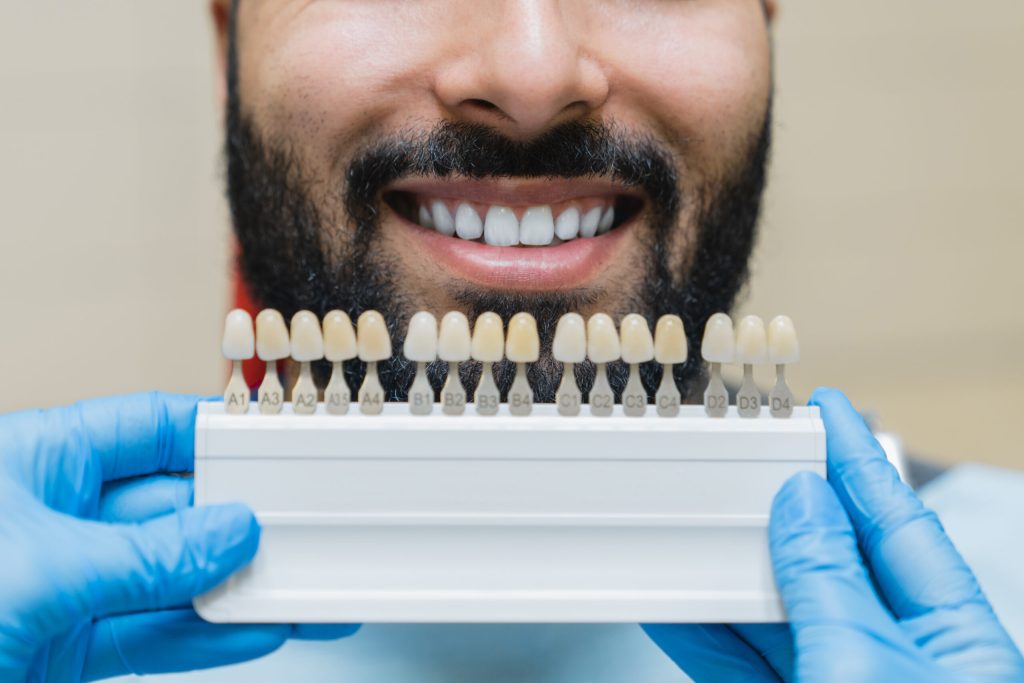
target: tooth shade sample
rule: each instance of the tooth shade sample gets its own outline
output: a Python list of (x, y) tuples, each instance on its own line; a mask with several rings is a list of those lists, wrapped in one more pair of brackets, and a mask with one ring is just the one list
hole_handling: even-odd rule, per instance
[(617, 360), (621, 357), (620, 339), (614, 323), (611, 317), (603, 313), (596, 313), (587, 322), (587, 354), (590, 360), (595, 363), (606, 363)]
[(477, 211), (471, 206), (465, 203), (461, 203), (457, 208), (455, 216), (455, 230), (458, 237), (468, 240), (472, 240), (479, 239), (483, 234), (483, 223)]
[(580, 228), (580, 214), (579, 209), (573, 207), (563, 211), (555, 221), (554, 230), (555, 237), (564, 241), (573, 239), (578, 236)]
[(513, 362), (521, 363), (536, 362), (539, 357), (540, 344), (536, 321), (529, 313), (521, 312), (513, 316), (509, 323), (505, 352), (506, 357)]
[(357, 357), (358, 351), (355, 330), (349, 317), (345, 312), (338, 310), (332, 310), (326, 314), (323, 321), (324, 355), (327, 360), (333, 362), (345, 361)]
[(519, 235), (519, 242), (524, 245), (539, 246), (549, 245), (552, 241), (554, 236), (554, 222), (550, 206), (540, 206), (527, 209), (520, 222)]
[(470, 360), (471, 356), (472, 339), (468, 319), (462, 312), (452, 311), (445, 314), (441, 321), (437, 349), (439, 358), (444, 361), (453, 362), (461, 362)]
[(222, 344), (222, 352), (225, 358), (232, 361), (245, 360), (253, 357), (255, 350), (255, 339), (252, 318), (247, 311), (240, 309), (234, 309), (226, 315)]
[(735, 362), (752, 365), (766, 363), (768, 359), (767, 344), (767, 333), (762, 319), (754, 315), (748, 315), (741, 320), (736, 331)]
[(789, 317), (781, 315), (774, 318), (770, 323), (767, 331), (769, 362), (776, 365), (797, 363), (800, 356), (799, 344), (794, 324)]
[(322, 332), (319, 320), (311, 311), (299, 311), (292, 317), (290, 330), (291, 344), (291, 354), (293, 359), (300, 362), (309, 362), (322, 359), (324, 355), (324, 348)]
[(567, 313), (560, 318), (556, 327), (552, 349), (554, 359), (564, 363), (581, 363), (585, 360), (587, 351), (586, 332), (586, 323), (582, 316), (576, 313)]
[(593, 207), (584, 214), (581, 219), (579, 234), (580, 237), (595, 237), (602, 217), (602, 207)]
[(484, 362), (497, 362), (503, 359), (505, 343), (504, 329), (502, 320), (496, 313), (487, 312), (478, 316), (475, 322), (472, 340), (472, 355), (473, 359)]
[(660, 364), (680, 364), (686, 362), (688, 355), (688, 344), (683, 323), (680, 317), (675, 315), (664, 315), (657, 322), (654, 341), (655, 359)]
[(615, 213), (613, 207), (608, 207), (602, 215), (597, 230), (597, 234), (604, 234), (611, 228), (614, 222)]
[(492, 206), (487, 213), (484, 225), (484, 241), (488, 244), (495, 246), (516, 246), (519, 242), (519, 222), (511, 208), (499, 206)]
[(437, 358), (438, 330), (436, 318), (429, 312), (421, 311), (411, 317), (404, 343), (403, 354), (408, 360), (416, 362), (432, 362)]
[(702, 357), (707, 361), (713, 363), (732, 363), (735, 359), (735, 340), (731, 318), (726, 313), (716, 313), (709, 318), (706, 326), (701, 349)]
[(280, 360), (289, 357), (291, 352), (288, 331), (283, 316), (277, 311), (273, 309), (264, 309), (257, 316), (255, 321), (256, 333), (256, 347), (257, 355), (261, 360), (268, 361)]
[(430, 211), (427, 207), (420, 205), (418, 215), (419, 222), (422, 226), (433, 229), (434, 227), (433, 219)]
[(435, 230), (440, 233), (447, 236), (451, 236), (455, 234), (455, 221), (449, 210), (443, 201), (437, 200), (431, 204), (431, 215)]
[(654, 342), (646, 319), (638, 314), (628, 314), (622, 321), (620, 327), (621, 357), (626, 363), (633, 364), (648, 362), (654, 358)]
[(370, 310), (361, 314), (357, 321), (357, 327), (358, 355), (361, 360), (369, 362), (374, 362), (386, 360), (392, 355), (392, 345), (385, 320), (379, 312)]

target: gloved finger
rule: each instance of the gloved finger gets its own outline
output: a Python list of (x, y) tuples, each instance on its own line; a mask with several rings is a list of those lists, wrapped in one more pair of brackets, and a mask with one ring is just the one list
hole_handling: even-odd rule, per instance
[(186, 509), (135, 525), (108, 525), (96, 522), (79, 522), (76, 530), (80, 541), (75, 558), (81, 570), (69, 573), (69, 585), (60, 587), (81, 601), (84, 617), (100, 617), (114, 614), (168, 608), (186, 604), (195, 596), (214, 587), (251, 560), (257, 549), (260, 531), (252, 511), (240, 504), (221, 505)]
[(123, 523), (139, 522), (174, 512), (189, 507), (193, 499), (193, 478), (170, 475), (152, 475), (111, 482), (103, 486), (98, 517), (102, 522)]
[(824, 625), (849, 625), (853, 630), (872, 633), (884, 641), (904, 643), (904, 636), (896, 623), (875, 594), (859, 552), (854, 530), (830, 486), (816, 474), (804, 472), (795, 475), (786, 482), (773, 501), (769, 529), (769, 542), (776, 582), (799, 646), (801, 629)]
[(263, 625), (213, 624), (205, 622), (190, 608), (111, 617), (97, 622), (85, 657), (83, 680), (89, 681), (118, 676), (169, 673), (219, 667), (258, 658), (275, 651), (288, 639), (292, 627), (282, 624)]
[(792, 634), (788, 624), (734, 624), (729, 627), (741, 638), (746, 642), (772, 667), (783, 681), (794, 681), (794, 668), (795, 654)]
[(712, 624), (646, 624), (641, 626), (647, 634), (677, 666), (697, 683), (711, 682), (764, 683), (781, 681), (774, 670), (754, 649), (727, 626)]
[(813, 395), (811, 404), (820, 407), (826, 428), (829, 481), (852, 521), (862, 548), (883, 596), (898, 618), (911, 618), (938, 608), (952, 608), (971, 604), (988, 604), (973, 574), (951, 542), (934, 513), (924, 506), (912, 489), (900, 480), (897, 472), (861, 417), (842, 393), (832, 389), (819, 389)]
[(354, 635), (361, 628), (361, 624), (298, 624), (291, 627), (290, 637), (299, 640), (319, 641), (334, 640)]

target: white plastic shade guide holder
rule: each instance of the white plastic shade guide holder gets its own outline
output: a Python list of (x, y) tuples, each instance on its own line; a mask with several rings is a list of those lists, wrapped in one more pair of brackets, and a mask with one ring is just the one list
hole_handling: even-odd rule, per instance
[(787, 478), (804, 469), (825, 475), (825, 434), (817, 407), (794, 407), (790, 418), (740, 418), (734, 406), (721, 418), (706, 417), (703, 406), (681, 406), (678, 417), (627, 417), (619, 404), (610, 416), (561, 416), (555, 404), (534, 404), (530, 415), (513, 416), (505, 403), (490, 417), (471, 408), (457, 420), (410, 415), (407, 403), (385, 403), (379, 415), (331, 415), (323, 402), (312, 415), (297, 415), (289, 402), (278, 415), (262, 415), (254, 404), (245, 415), (227, 414), (223, 403), (200, 403), (196, 423), (195, 504), (242, 501), (253, 508), (263, 528), (259, 550), (252, 564), (194, 602), (201, 616), (211, 622), (288, 623), (421, 622), (767, 622), (784, 620), (772, 575), (766, 531), (772, 498)]

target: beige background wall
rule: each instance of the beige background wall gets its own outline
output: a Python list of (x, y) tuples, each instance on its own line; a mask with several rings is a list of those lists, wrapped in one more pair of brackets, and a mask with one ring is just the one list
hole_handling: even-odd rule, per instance
[[(866, 0), (856, 3), (784, 0), (777, 31), (777, 143), (764, 232), (746, 309), (768, 316), (785, 311), (798, 323), (806, 359), (792, 375), (802, 393), (822, 383), (840, 386), (902, 436), (911, 449), (941, 461), (969, 459), (1024, 467), (1015, 419), (1024, 385), (1024, 274), (1020, 262), (1024, 244), (1024, 2), (993, 0), (967, 5), (946, 0)], [(3, 310), (0, 411), (147, 388), (215, 393), (220, 389), (219, 328), (227, 301), (228, 229), (220, 188), (218, 120), (213, 98), (211, 37), (202, 0), (12, 0), (0, 4), (0, 285)]]

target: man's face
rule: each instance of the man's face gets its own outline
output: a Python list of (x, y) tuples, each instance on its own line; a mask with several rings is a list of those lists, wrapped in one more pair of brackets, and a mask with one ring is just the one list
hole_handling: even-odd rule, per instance
[[(258, 301), (290, 313), (298, 309), (381, 308), (399, 334), (412, 311), (534, 312), (546, 338), (562, 312), (659, 315), (681, 313), (695, 342), (708, 313), (730, 307), (746, 271), (763, 181), (771, 95), (770, 48), (765, 7), (757, 0), (243, 0), (236, 7), (229, 83), (228, 140), (229, 188), (244, 275)], [(396, 396), (407, 377), (395, 366)]]

